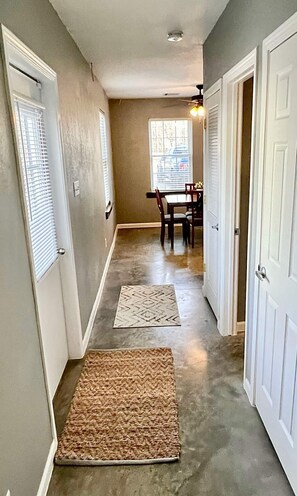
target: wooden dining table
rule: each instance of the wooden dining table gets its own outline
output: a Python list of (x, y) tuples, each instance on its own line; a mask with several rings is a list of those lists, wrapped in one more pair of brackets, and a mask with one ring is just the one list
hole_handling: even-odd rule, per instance
[[(170, 231), (171, 247), (173, 250), (174, 246), (174, 221), (173, 223), (174, 216), (174, 212), (175, 208), (180, 207), (188, 207), (190, 206), (192, 202), (192, 198), (190, 194), (181, 193), (179, 194), (175, 194), (165, 195), (165, 199), (167, 203), (167, 211), (171, 218), (170, 227)], [(203, 189), (195, 190), (202, 196), (203, 194)]]

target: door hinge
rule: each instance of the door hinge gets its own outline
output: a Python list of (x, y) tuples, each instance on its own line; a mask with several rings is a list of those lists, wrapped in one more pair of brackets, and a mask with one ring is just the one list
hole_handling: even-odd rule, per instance
[(239, 236), (240, 234), (240, 228), (235, 228), (235, 232), (234, 230), (235, 235)]
[(208, 129), (207, 128), (207, 124), (206, 119), (205, 117), (203, 122), (204, 130)]
[(203, 263), (203, 272), (206, 272), (206, 265), (207, 264)]
[(206, 203), (206, 196), (204, 193), (203, 202), (205, 205)]

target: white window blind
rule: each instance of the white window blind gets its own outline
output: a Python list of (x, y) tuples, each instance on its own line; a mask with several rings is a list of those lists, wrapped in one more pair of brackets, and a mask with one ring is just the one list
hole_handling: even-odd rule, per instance
[(176, 190), (180, 189), (184, 190), (186, 182), (193, 182), (192, 157), (192, 125), (191, 120), (186, 119), (168, 120), (149, 120), (150, 151), (151, 175), (151, 187), (153, 191), (157, 187), (161, 190)]
[(111, 201), (111, 193), (110, 176), (109, 172), (108, 149), (107, 136), (106, 125), (106, 121), (105, 114), (101, 111), (99, 112), (100, 118), (100, 128), (101, 148), (103, 175), (104, 187), (105, 199), (106, 207)]
[(36, 279), (39, 280), (45, 273), (57, 258), (57, 241), (51, 185), (45, 128), (44, 109), (39, 106), (16, 97), (15, 102), (17, 121), (17, 133), (19, 144), (22, 171), (28, 215), (31, 241)]

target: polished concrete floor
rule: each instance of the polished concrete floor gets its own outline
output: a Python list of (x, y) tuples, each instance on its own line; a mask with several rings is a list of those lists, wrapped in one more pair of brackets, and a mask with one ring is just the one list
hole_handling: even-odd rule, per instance
[[(55, 467), (49, 489), (48, 496), (269, 496), (292, 496), (292, 492), (256, 410), (250, 406), (242, 387), (243, 365), (243, 336), (221, 338), (216, 329), (216, 321), (209, 306), (202, 296), (202, 250), (201, 243), (193, 250), (182, 245), (181, 239), (176, 238), (175, 251), (171, 252), (167, 243), (163, 251), (159, 243), (159, 232), (155, 229), (119, 231), (102, 298), (89, 344), (89, 348), (106, 348), (170, 346), (174, 352), (177, 393), (182, 450), (180, 462), (141, 466), (82, 467)], [(121, 285), (152, 284), (175, 283), (182, 327), (129, 329), (112, 329)], [(58, 431), (63, 427), (71, 399), (82, 365), (82, 361), (73, 361), (68, 364), (57, 393), (54, 404)]]

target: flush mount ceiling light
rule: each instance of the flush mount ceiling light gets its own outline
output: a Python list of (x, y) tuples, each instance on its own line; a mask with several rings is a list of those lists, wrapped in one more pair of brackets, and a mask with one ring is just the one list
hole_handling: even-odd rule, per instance
[(182, 40), (183, 36), (183, 32), (181, 31), (174, 31), (167, 34), (167, 40), (170, 42), (178, 42)]

